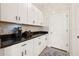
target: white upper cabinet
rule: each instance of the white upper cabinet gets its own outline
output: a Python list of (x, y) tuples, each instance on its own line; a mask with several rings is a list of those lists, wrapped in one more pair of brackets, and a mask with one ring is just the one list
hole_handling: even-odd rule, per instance
[(20, 23), (27, 24), (27, 18), (28, 18), (27, 14), (28, 10), (26, 9), (28, 9), (27, 5), (29, 4), (26, 3), (22, 3), (18, 4), (18, 14), (19, 20), (22, 22)]
[(1, 18), (0, 16), (1, 20), (1, 21), (5, 21), (6, 22), (7, 21), (8, 22), (21, 23), (26, 24), (27, 22), (27, 4), (23, 3), (2, 3), (1, 6), (0, 10), (1, 8)]
[(18, 12), (17, 14), (18, 8), (18, 4), (14, 3), (2, 3), (0, 4), (1, 6), (0, 11), (1, 9), (0, 14), (1, 12), (0, 16), (1, 14), (0, 18), (2, 18), (0, 20), (3, 21), (12, 22), (16, 22), (18, 17), (17, 16)]
[(35, 16), (36, 14), (35, 20), (37, 25), (43, 25), (43, 15), (41, 11), (35, 7), (34, 6), (35, 10)]
[(31, 4), (28, 4), (28, 23), (30, 24), (34, 24), (35, 23), (34, 18), (32, 15), (34, 14), (34, 11)]
[(43, 15), (41, 11), (32, 4), (30, 3), (1, 3), (0, 6), (0, 11), (1, 9), (0, 14), (1, 12), (0, 19), (1, 17), (0, 21), (10, 22), (14, 23), (27, 24), (32, 25), (43, 26)]
[(42, 26), (42, 22), (43, 18), (42, 12), (38, 9), (32, 4), (28, 4), (28, 22), (29, 24), (38, 25)]

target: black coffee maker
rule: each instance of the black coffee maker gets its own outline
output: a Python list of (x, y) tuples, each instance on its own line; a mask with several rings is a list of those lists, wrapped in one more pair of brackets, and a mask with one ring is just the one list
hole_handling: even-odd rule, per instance
[(15, 27), (15, 33), (14, 31), (16, 39), (17, 40), (21, 40), (22, 36), (22, 28), (21, 27), (17, 27), (16, 29)]

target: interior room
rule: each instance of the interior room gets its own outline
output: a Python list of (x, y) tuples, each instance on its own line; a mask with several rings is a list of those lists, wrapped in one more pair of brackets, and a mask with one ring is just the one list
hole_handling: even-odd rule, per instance
[(0, 56), (79, 56), (79, 48), (78, 44), (79, 46), (78, 40), (79, 42), (79, 25), (78, 27), (79, 23), (79, 3), (0, 3)]

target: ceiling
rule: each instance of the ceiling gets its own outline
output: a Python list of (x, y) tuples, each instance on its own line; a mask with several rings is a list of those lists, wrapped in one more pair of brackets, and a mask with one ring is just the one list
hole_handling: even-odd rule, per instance
[(67, 11), (69, 8), (70, 4), (66, 3), (33, 3), (33, 5), (34, 5), (43, 12), (50, 12), (54, 10), (57, 11), (62, 12), (63, 11)]

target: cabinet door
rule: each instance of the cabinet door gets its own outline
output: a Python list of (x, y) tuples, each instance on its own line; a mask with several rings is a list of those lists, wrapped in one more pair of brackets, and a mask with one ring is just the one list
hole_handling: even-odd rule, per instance
[(1, 20), (2, 21), (13, 22), (17, 22), (16, 19), (17, 21), (17, 16), (18, 8), (18, 4), (16, 3), (1, 3), (1, 13), (0, 11), (1, 15), (0, 13), (1, 17), (0, 16)]
[(43, 15), (41, 11), (37, 8), (34, 6), (33, 7), (35, 10), (35, 24), (38, 25), (42, 26), (43, 24), (43, 20), (42, 22), (43, 18)]
[(46, 36), (44, 35), (39, 37), (38, 37), (32, 40), (34, 40), (34, 56), (36, 56), (40, 54), (46, 46), (46, 41), (45, 40)]
[(29, 40), (27, 41), (26, 41), (20, 44), (20, 49), (19, 49), (21, 57), (22, 56), (33, 56), (33, 40)]
[(48, 46), (48, 34), (46, 34), (45, 37), (46, 46)]
[(34, 23), (35, 25), (35, 19), (33, 15), (35, 14), (34, 11), (36, 10), (34, 10), (32, 5), (29, 3), (28, 6), (28, 23), (33, 25)]
[(44, 35), (42, 36), (40, 36), (40, 43), (41, 41), (40, 48), (40, 54), (44, 49), (45, 47), (46, 49), (46, 41), (45, 40), (46, 36)]
[(28, 10), (27, 12), (28, 6), (27, 8), (27, 3), (19, 3), (18, 6), (18, 16), (21, 23), (26, 24), (27, 24), (27, 18), (28, 18), (27, 14)]
[(33, 43), (34, 47), (33, 49), (34, 51), (34, 56), (38, 56), (40, 53), (39, 48), (40, 50), (40, 44), (41, 44), (39, 39), (37, 38), (33, 39), (34, 41), (33, 40), (34, 45)]
[(4, 56), (5, 54), (4, 53), (4, 49), (0, 49), (0, 56)]
[(42, 15), (41, 11), (38, 9), (32, 4), (28, 4), (28, 23), (30, 24), (37, 25), (41, 25), (42, 23), (43, 16)]
[(33, 11), (31, 12), (34, 13), (30, 16), (33, 16), (33, 20), (35, 21), (35, 25), (39, 25), (40, 21), (39, 17), (40, 19), (40, 17), (38, 9), (34, 6), (32, 6)]
[(15, 45), (13, 45), (9, 47), (4, 48), (4, 55), (7, 56), (18, 56), (19, 54), (18, 49), (17, 51), (18, 45), (17, 44)]
[(20, 52), (19, 54), (22, 56), (26, 56), (26, 51), (27, 47), (26, 49), (27, 43), (26, 42), (22, 42), (20, 45), (19, 53)]
[(25, 51), (26, 51), (26, 55), (29, 56), (33, 56), (34, 52), (33, 54), (33, 40), (29, 40), (27, 43), (26, 41), (27, 45)]

